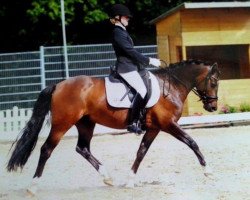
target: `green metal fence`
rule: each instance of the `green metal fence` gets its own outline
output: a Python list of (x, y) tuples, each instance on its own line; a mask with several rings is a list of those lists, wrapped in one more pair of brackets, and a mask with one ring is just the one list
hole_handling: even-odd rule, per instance
[[(17, 105), (20, 108), (32, 108), (37, 97), (41, 90), (48, 85), (62, 81), (66, 78), (66, 73), (64, 59), (63, 49), (62, 45), (57, 47), (40, 47), (40, 51), (30, 52), (14, 53), (0, 54), (0, 110), (10, 109)], [(90, 76), (103, 77), (108, 75), (110, 66), (114, 65), (116, 58), (111, 44), (100, 44), (96, 45), (85, 45), (69, 46), (67, 47), (68, 61), (68, 71), (69, 77), (80, 75), (86, 75)], [(153, 57), (157, 56), (157, 45), (149, 45), (147, 46), (136, 46), (135, 48), (146, 56)]]

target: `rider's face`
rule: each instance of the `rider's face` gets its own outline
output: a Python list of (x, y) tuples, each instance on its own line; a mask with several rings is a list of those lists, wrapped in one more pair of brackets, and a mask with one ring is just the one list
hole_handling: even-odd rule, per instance
[(121, 19), (122, 24), (126, 27), (127, 25), (128, 27), (129, 19), (131, 19), (127, 16), (122, 16)]

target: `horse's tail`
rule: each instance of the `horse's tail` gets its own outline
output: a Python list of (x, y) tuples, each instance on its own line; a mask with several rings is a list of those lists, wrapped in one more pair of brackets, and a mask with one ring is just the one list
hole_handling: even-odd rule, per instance
[(12, 148), (14, 144), (15, 146), (10, 159), (7, 165), (7, 170), (10, 171), (16, 171), (18, 167), (23, 168), (36, 145), (38, 138), (39, 133), (42, 127), (45, 117), (49, 111), (50, 110), (52, 94), (54, 92), (56, 85), (52, 85), (42, 90), (38, 97), (37, 101), (36, 101), (34, 106), (32, 115), (30, 119), (19, 135), (20, 135), (20, 139), (19, 136), (14, 142), (12, 145)]

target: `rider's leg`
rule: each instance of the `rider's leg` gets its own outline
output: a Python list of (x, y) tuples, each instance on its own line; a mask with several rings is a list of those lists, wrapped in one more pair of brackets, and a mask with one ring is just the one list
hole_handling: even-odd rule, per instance
[(145, 103), (143, 101), (144, 97), (145, 98), (147, 91), (146, 87), (141, 77), (137, 71), (131, 71), (133, 72), (123, 73), (119, 74), (132, 86), (137, 92), (133, 101), (131, 107), (129, 114), (128, 122), (129, 124), (127, 128), (128, 128), (128, 131), (138, 133), (142, 133), (142, 130), (137, 126), (140, 115), (140, 110), (144, 108), (145, 107)]
[(131, 71), (133, 72), (124, 73), (120, 73), (120, 76), (127, 81), (128, 84), (132, 87), (140, 94), (143, 99), (146, 95), (147, 91), (146, 87), (141, 77), (137, 71)]
[(140, 116), (140, 111), (142, 108), (143, 100), (140, 94), (138, 93), (137, 93), (134, 98), (130, 109), (129, 111), (128, 124), (127, 130), (130, 132), (134, 132), (140, 134), (142, 133), (142, 131), (140, 127), (139, 128), (138, 123)]

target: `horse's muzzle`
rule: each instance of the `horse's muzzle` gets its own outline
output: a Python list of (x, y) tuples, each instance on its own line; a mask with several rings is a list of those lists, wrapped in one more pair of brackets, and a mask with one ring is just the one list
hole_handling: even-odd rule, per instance
[(217, 102), (214, 102), (210, 103), (204, 104), (203, 108), (209, 112), (213, 112), (217, 110)]

